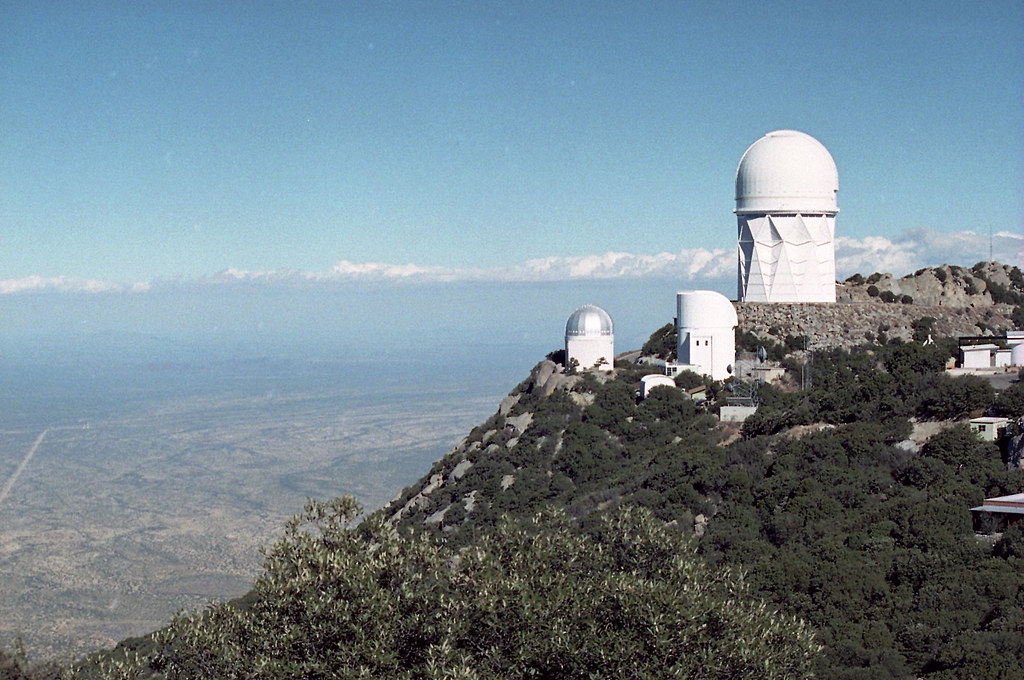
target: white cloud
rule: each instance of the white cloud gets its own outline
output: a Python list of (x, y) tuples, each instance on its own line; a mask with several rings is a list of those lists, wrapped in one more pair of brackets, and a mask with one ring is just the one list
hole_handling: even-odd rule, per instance
[[(436, 282), (485, 281), (508, 282), (637, 279), (671, 279), (680, 283), (722, 281), (734, 278), (736, 270), (736, 252), (733, 248), (717, 249), (694, 248), (651, 254), (618, 252), (573, 256), (553, 256), (528, 260), (523, 264), (500, 268), (456, 268), (410, 263), (356, 262), (342, 260), (329, 270), (308, 272), (283, 269), (260, 271), (229, 269), (195, 280), (155, 280), (151, 282), (120, 283), (98, 279), (31, 276), (14, 279), (0, 279), (0, 295), (38, 291), (51, 291), (67, 293), (143, 292), (172, 286), (255, 285), (305, 286), (353, 282)], [(854, 273), (890, 272), (901, 276), (922, 267), (943, 264), (970, 265), (989, 258), (989, 236), (972, 231), (946, 232), (923, 228), (907, 229), (894, 237), (870, 236), (862, 238), (840, 237), (836, 240), (837, 275), (842, 279)], [(1001, 231), (992, 235), (993, 256), (999, 261), (1020, 266), (1024, 263), (1024, 235)]]
[[(74, 293), (98, 293), (129, 289), (123, 285), (97, 279), (84, 279), (60, 276), (47, 278), (37, 275), (31, 275), (26, 277), (9, 279), (0, 279), (0, 294), (7, 294), (40, 291), (52, 291)], [(149, 284), (134, 284), (148, 286)]]
[[(871, 236), (860, 239), (841, 237), (836, 239), (837, 275), (841, 278), (857, 273), (867, 274), (881, 272), (903, 275), (924, 267), (951, 264), (966, 266), (989, 260), (989, 235), (972, 231), (948, 232), (924, 228), (907, 229), (895, 237)], [(1024, 263), (1024, 236), (1003, 231), (992, 234), (992, 258), (1002, 263), (1020, 266)]]
[(734, 275), (736, 264), (736, 251), (721, 249), (710, 250), (699, 248), (672, 253), (664, 252), (651, 255), (617, 252), (610, 252), (598, 255), (551, 257), (530, 260), (521, 266), (495, 271), (495, 278), (502, 280), (638, 279), (643, 278), (670, 278), (682, 281), (717, 279)]
[(505, 281), (512, 282), (604, 279), (673, 278), (681, 281), (718, 279), (735, 275), (736, 251), (722, 249), (710, 250), (700, 248), (671, 253), (643, 254), (612, 252), (597, 255), (555, 256), (529, 260), (522, 264), (503, 268), (454, 268), (418, 265), (412, 263), (352, 262), (344, 259), (326, 272), (300, 272), (289, 270), (255, 271), (226, 269), (200, 281), (210, 284), (261, 283), (281, 283), (298, 284), (366, 281), (418, 282), (476, 281)]
[(325, 275), (315, 276), (334, 280), (385, 279), (445, 279), (458, 276), (458, 270), (434, 266), (422, 266), (409, 263), (405, 264), (392, 264), (371, 262), (365, 263), (354, 263), (343, 259), (337, 264)]

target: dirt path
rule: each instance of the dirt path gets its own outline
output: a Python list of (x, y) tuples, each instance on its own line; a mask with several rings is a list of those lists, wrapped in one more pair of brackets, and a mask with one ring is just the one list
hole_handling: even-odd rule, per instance
[(8, 495), (21, 474), (33, 457), (49, 430), (45, 428), (35, 441), (18, 467), (0, 490), (0, 506), (2, 506)]

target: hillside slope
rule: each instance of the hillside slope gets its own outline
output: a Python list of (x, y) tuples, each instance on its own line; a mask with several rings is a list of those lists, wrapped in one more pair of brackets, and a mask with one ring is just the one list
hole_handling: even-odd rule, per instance
[[(813, 352), (814, 381), (805, 391), (764, 387), (759, 410), (742, 427), (719, 424), (714, 414), (722, 385), (709, 383), (710, 409), (694, 405), (679, 389), (659, 388), (639, 404), (634, 386), (645, 370), (621, 363), (613, 374), (568, 374), (544, 360), (501, 403), (496, 413), (439, 460), (426, 475), (359, 526), (350, 500), (311, 504), (270, 551), (265, 571), (246, 600), (177, 619), (166, 629), (86, 664), (75, 677), (312, 677), (349, 674), (353, 677), (587, 677), (604, 673), (662, 677), (667, 659), (696, 655), (708, 677), (804, 677), (812, 670), (827, 678), (1024, 678), (1024, 532), (1013, 528), (993, 542), (976, 540), (967, 510), (986, 497), (1021, 491), (1020, 471), (1007, 472), (995, 445), (981, 442), (957, 421), (985, 411), (1014, 415), (1024, 413), (1024, 385), (1018, 382), (997, 396), (986, 381), (970, 376), (951, 378), (941, 371), (955, 343), (924, 344), (892, 338), (885, 343)], [(1005, 269), (1012, 286), (998, 293), (1018, 317), (1024, 297), (1017, 269)], [(961, 308), (941, 305), (937, 323), (950, 322)], [(925, 429), (935, 432), (923, 446), (908, 435)], [(143, 654), (137, 661), (110, 663), (132, 649)], [(680, 589), (702, 594), (686, 604), (675, 599)]]
[(815, 357), (816, 387), (803, 393), (765, 389), (761, 409), (737, 440), (735, 435), (676, 391), (662, 388), (637, 405), (633, 386), (641, 371), (621, 365), (613, 379), (591, 374), (568, 376), (544, 361), (503, 401), (497, 413), (438, 462), (420, 484), (410, 487), (382, 511), (401, 531), (423, 532), (454, 545), (468, 545), (494, 529), (503, 515), (528, 514), (544, 508), (562, 508), (585, 526), (618, 506), (644, 506), (664, 522), (699, 536), (699, 551), (711, 565), (743, 567), (757, 595), (812, 623), (826, 649), (817, 671), (828, 678), (903, 678), (1022, 677), (1024, 670), (1024, 535), (1010, 531), (994, 546), (974, 539), (968, 509), (986, 497), (1020, 491), (1024, 483), (1018, 473), (1006, 472), (996, 446), (978, 441), (962, 424), (942, 429), (921, 448), (908, 440), (912, 418), (961, 418), (1001, 403), (984, 380), (943, 376), (941, 351), (895, 341), (874, 351), (820, 353)]

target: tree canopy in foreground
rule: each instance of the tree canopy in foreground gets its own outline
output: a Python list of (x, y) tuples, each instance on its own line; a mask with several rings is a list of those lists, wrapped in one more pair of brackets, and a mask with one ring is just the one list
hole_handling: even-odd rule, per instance
[(270, 550), (249, 608), (221, 604), (194, 615), (181, 615), (159, 634), (157, 656), (107, 668), (104, 677), (132, 677), (155, 670), (168, 678), (642, 678), (807, 678), (819, 650), (808, 627), (794, 618), (780, 615), (750, 595), (739, 572), (727, 569), (711, 570), (696, 554), (691, 541), (641, 508), (622, 508), (585, 532), (562, 511), (545, 512), (523, 522), (506, 521), (473, 545), (456, 552), (424, 536), (406, 537), (373, 516), (357, 528), (358, 505), (347, 497), (325, 503), (313, 502), (288, 524), (283, 538)]

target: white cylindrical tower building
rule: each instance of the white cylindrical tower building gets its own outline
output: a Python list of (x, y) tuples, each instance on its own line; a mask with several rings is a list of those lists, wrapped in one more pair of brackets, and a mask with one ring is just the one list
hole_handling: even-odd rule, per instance
[(677, 363), (697, 373), (710, 376), (713, 380), (724, 380), (732, 375), (735, 358), (735, 329), (739, 323), (733, 302), (714, 290), (680, 291), (677, 295)]
[(835, 302), (835, 268), (834, 239), (837, 208), (838, 174), (834, 160), (826, 148), (814, 138), (804, 133), (791, 130), (779, 130), (767, 134), (748, 148), (739, 164), (736, 177), (736, 212), (738, 224), (738, 297), (741, 302)]
[(596, 368), (603, 371), (611, 371), (614, 367), (614, 326), (611, 318), (605, 310), (594, 305), (587, 304), (574, 311), (567, 320), (565, 331), (565, 345), (567, 366), (571, 367), (575, 359), (578, 369), (587, 369)]

